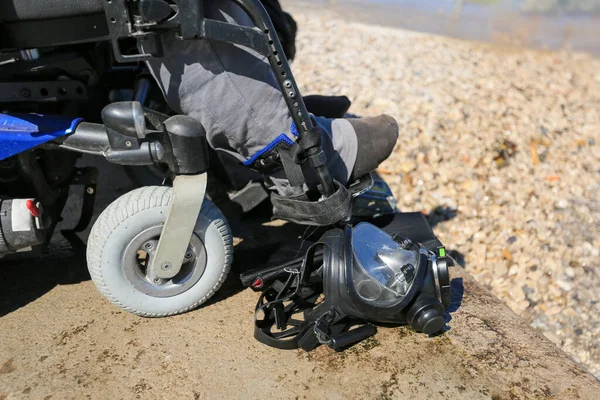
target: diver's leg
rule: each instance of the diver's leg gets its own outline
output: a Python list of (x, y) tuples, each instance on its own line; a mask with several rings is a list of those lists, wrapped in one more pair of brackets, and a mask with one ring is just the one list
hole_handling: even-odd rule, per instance
[[(199, 120), (206, 129), (209, 142), (213, 148), (230, 153), (242, 162), (247, 161), (272, 143), (288, 139), (294, 141), (291, 116), (279, 89), (271, 68), (265, 57), (248, 48), (228, 43), (211, 40), (192, 40), (184, 41), (176, 39), (174, 34), (165, 34), (163, 38), (164, 58), (149, 61), (148, 65), (160, 85), (169, 104), (174, 110), (191, 116)], [(332, 177), (345, 184), (351, 176), (357, 157), (357, 151), (368, 165), (361, 167), (360, 171), (376, 168), (381, 157), (359, 152), (359, 138), (377, 141), (382, 134), (376, 122), (358, 124), (355, 120), (314, 118), (323, 131), (323, 143)], [(251, 22), (242, 10), (230, 1), (216, 0), (207, 3), (207, 17), (223, 21), (250, 26)], [(271, 182), (282, 195), (289, 195), (293, 192), (289, 185), (280, 172)], [(397, 126), (392, 135), (395, 143)]]

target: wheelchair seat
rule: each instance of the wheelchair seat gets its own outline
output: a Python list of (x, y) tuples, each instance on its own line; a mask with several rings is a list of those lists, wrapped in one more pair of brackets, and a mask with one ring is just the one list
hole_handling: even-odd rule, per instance
[(42, 20), (69, 17), (103, 12), (102, 0), (3, 0), (0, 4), (0, 23), (7, 22), (11, 22), (37, 20)]
[(103, 0), (1, 0), (0, 5), (0, 50), (12, 50), (54, 46), (86, 42), (108, 40), (108, 29), (103, 6)]

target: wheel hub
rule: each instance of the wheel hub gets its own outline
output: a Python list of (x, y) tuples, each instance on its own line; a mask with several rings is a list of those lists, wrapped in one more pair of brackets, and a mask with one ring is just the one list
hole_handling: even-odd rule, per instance
[[(200, 280), (206, 268), (206, 250), (201, 240), (193, 233), (185, 254), (184, 261), (179, 272), (174, 277), (167, 279), (162, 279), (152, 274), (152, 269), (147, 267), (156, 251), (163, 225), (146, 229), (133, 238), (126, 247), (122, 259), (122, 267), (124, 276), (133, 287), (141, 292), (154, 297), (171, 297), (185, 292)], [(168, 265), (164, 265), (160, 267), (168, 269), (173, 267)]]

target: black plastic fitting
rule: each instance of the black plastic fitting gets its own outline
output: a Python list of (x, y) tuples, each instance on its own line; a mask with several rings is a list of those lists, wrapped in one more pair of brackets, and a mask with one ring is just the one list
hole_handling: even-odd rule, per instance
[(407, 313), (407, 322), (418, 332), (422, 332), (426, 334), (434, 334), (440, 331), (444, 325), (445, 322), (443, 316), (444, 308), (438, 300), (425, 293), (421, 293), (415, 301), (410, 307)]
[(377, 329), (374, 325), (370, 324), (366, 324), (359, 327), (339, 334), (331, 337), (331, 343), (329, 347), (335, 350), (339, 350), (351, 345), (359, 342), (363, 340), (376, 334)]
[(209, 166), (209, 149), (206, 137), (206, 132), (202, 124), (197, 120), (191, 117), (183, 115), (176, 115), (168, 119), (163, 123), (166, 129), (170, 140), (172, 151), (172, 155), (169, 164), (171, 171), (177, 174), (197, 174), (205, 172)]
[(59, 141), (61, 144), (60, 146), (67, 149), (89, 153), (98, 154), (104, 154), (110, 147), (107, 133), (104, 125), (84, 122), (80, 122), (77, 126), (73, 134), (62, 137)]
[(103, 123), (106, 127), (109, 142), (112, 150), (129, 150), (139, 148), (138, 138), (145, 138), (145, 127), (144, 110), (140, 103), (136, 101), (124, 101), (109, 104), (103, 108), (101, 115)]

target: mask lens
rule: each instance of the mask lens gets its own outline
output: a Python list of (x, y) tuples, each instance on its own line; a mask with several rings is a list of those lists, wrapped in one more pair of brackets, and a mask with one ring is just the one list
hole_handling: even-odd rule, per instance
[(355, 261), (353, 265), (353, 274), (352, 279), (357, 292), (362, 299), (368, 302), (383, 304), (395, 303), (403, 298), (409, 290), (414, 279), (419, 258), (418, 252), (411, 249), (404, 249), (386, 233), (380, 229), (368, 223), (360, 223), (353, 230), (353, 248)]
[(356, 286), (357, 291), (361, 298), (368, 301), (373, 301), (377, 300), (380, 296), (382, 291), (382, 287), (378, 282), (368, 279), (364, 279), (359, 281)]

